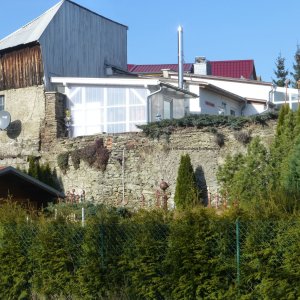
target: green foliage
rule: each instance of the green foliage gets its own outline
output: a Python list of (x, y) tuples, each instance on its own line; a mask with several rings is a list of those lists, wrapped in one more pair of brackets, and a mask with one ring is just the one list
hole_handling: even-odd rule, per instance
[(34, 227), (26, 222), (26, 212), (18, 205), (9, 201), (1, 202), (0, 211), (0, 292), (0, 299), (30, 299), (30, 292), (31, 288), (30, 279), (32, 275), (32, 268), (27, 246), (32, 243)]
[[(87, 208), (89, 215), (85, 227), (80, 226), (80, 222), (66, 218), (67, 214), (77, 213), (79, 207), (73, 206), (67, 211), (65, 207), (58, 205), (50, 209), (46, 216), (31, 216), (14, 203), (6, 202), (0, 208), (0, 299), (81, 299), (85, 300), (98, 299), (166, 299), (298, 299), (300, 295), (299, 281), (300, 277), (300, 252), (299, 248), (300, 230), (300, 217), (298, 213), (286, 213), (279, 210), (267, 211), (262, 207), (247, 212), (240, 209), (231, 209), (220, 215), (213, 210), (199, 206), (189, 209), (167, 213), (163, 210), (141, 211), (125, 218), (115, 209), (92, 205)], [(237, 287), (236, 241), (238, 228), (239, 235), (240, 258), (240, 285)], [(64, 213), (56, 213), (56, 220), (51, 213), (54, 209), (64, 209)]]
[(180, 163), (177, 176), (176, 187), (174, 199), (175, 204), (178, 209), (185, 209), (199, 204), (199, 191), (197, 187), (196, 179), (195, 175), (191, 161), (190, 156), (187, 154), (181, 156)]
[(248, 151), (242, 160), (241, 156), (227, 157), (223, 166), (220, 166), (217, 174), (217, 178), (221, 188), (221, 194), (226, 195), (229, 200), (238, 200), (244, 205), (259, 206), (270, 201), (288, 211), (300, 208), (296, 201), (300, 195), (298, 190), (300, 171), (298, 171), (298, 158), (300, 149), (298, 145), (300, 137), (300, 110), (295, 112), (291, 111), (288, 105), (283, 105), (279, 113), (277, 128), (274, 140), (269, 149), (266, 149), (257, 138), (254, 138), (248, 147)]
[[(221, 187), (220, 191), (222, 195), (231, 197), (233, 188), (234, 188), (235, 182), (234, 177), (238, 171), (242, 169), (244, 165), (244, 156), (241, 154), (237, 154), (232, 156), (229, 155), (227, 156), (224, 164), (218, 168), (217, 174), (217, 179)], [(232, 199), (230, 200), (234, 200), (236, 199)]]
[(259, 138), (255, 136), (249, 145), (247, 153), (244, 157), (240, 154), (231, 157), (227, 157), (225, 164), (218, 169), (217, 178), (221, 186), (221, 194), (228, 196), (229, 200), (236, 201), (248, 206), (251, 202), (252, 204), (258, 199), (259, 199), (265, 195), (265, 189), (268, 178), (266, 176), (266, 172), (268, 156), (267, 150), (261, 143)]
[(297, 82), (300, 78), (300, 50), (299, 45), (297, 45), (297, 49), (295, 54), (294, 57), (294, 61), (295, 59), (293, 66), (294, 72), (291, 72), (291, 74), (293, 77), (293, 87), (298, 89)]
[(251, 133), (248, 131), (236, 131), (234, 134), (235, 139), (239, 142), (244, 145), (246, 145), (250, 143), (252, 136), (251, 138)]
[(298, 200), (300, 196), (300, 137), (299, 137), (295, 146), (287, 162), (287, 166), (283, 171), (282, 176), (282, 180), (284, 191), (291, 197), (296, 197)]
[(241, 130), (244, 126), (255, 123), (256, 124), (266, 125), (268, 120), (272, 120), (277, 118), (277, 115), (273, 113), (266, 113), (266, 114), (247, 117), (239, 117), (219, 115), (208, 115), (204, 114), (187, 116), (183, 118), (179, 119), (173, 119), (150, 123), (146, 125), (137, 125), (147, 136), (158, 139), (162, 136), (169, 137), (176, 128), (180, 128), (193, 127), (200, 128), (211, 127), (215, 128), (222, 127), (227, 127), (231, 128), (235, 130)]
[(33, 273), (32, 282), (33, 290), (39, 295), (43, 295), (47, 297), (70, 297), (75, 289), (76, 288), (75, 273), (78, 267), (79, 261), (79, 252), (82, 236), (81, 229), (74, 224), (68, 224), (65, 219), (61, 218), (47, 222), (40, 222), (38, 231), (36, 235), (31, 248), (31, 258), (36, 272)]
[(233, 185), (232, 192), (238, 201), (247, 205), (252, 202), (258, 197), (263, 198), (265, 192), (265, 188), (267, 179), (266, 177), (267, 155), (267, 150), (262, 144), (259, 138), (255, 136), (249, 145), (248, 149), (247, 154), (244, 161), (243, 167), (238, 170), (234, 176), (233, 181), (234, 181)]
[(63, 173), (64, 174), (66, 173), (69, 167), (69, 152), (63, 152), (65, 153), (60, 153), (57, 157), (57, 162), (58, 166)]
[(73, 165), (75, 170), (79, 169), (80, 165), (81, 150), (79, 149), (75, 149), (77, 150), (72, 151), (70, 154)]
[(287, 69), (286, 71), (285, 64), (285, 58), (281, 56), (281, 53), (280, 53), (276, 60), (275, 66), (276, 64), (276, 70), (274, 70), (274, 74), (276, 75), (276, 80), (273, 79), (273, 83), (277, 85), (279, 87), (283, 87), (285, 86), (285, 82), (287, 78), (288, 73), (289, 73)]
[(40, 164), (39, 160), (33, 157), (29, 157), (29, 168), (27, 172), (24, 172), (31, 176), (54, 188), (58, 190), (62, 189), (61, 188), (58, 182), (57, 174), (55, 169), (51, 170), (49, 163), (44, 164)]
[(165, 263), (168, 271), (165, 286), (169, 296), (164, 299), (235, 299), (233, 290), (234, 286), (235, 271), (230, 242), (228, 244), (228, 237), (232, 228), (226, 219), (217, 217), (215, 213), (199, 207), (199, 208), (183, 212), (176, 216), (170, 227), (169, 245)]

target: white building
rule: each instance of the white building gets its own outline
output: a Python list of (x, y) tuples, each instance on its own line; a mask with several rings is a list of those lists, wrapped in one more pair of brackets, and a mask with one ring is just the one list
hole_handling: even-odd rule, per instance
[(150, 78), (76, 78), (52, 77), (51, 82), (56, 85), (58, 90), (62, 92), (66, 95), (66, 103), (71, 115), (71, 125), (70, 136), (73, 137), (86, 135), (90, 135), (103, 132), (110, 133), (117, 133), (134, 131), (138, 131), (136, 125), (138, 125), (165, 119), (178, 118), (185, 116), (188, 112), (188, 99), (194, 97), (198, 98), (198, 94), (193, 93), (157, 79)]

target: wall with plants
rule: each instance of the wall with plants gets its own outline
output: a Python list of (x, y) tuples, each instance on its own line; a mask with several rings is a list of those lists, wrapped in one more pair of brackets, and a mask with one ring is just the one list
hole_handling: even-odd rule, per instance
[(218, 188), (216, 173), (218, 168), (224, 161), (228, 154), (239, 153), (245, 153), (248, 145), (252, 138), (259, 135), (266, 145), (271, 143), (274, 137), (275, 115), (270, 115), (248, 118), (240, 118), (224, 116), (190, 116), (183, 119), (164, 121), (142, 126), (143, 132), (117, 135), (103, 135), (56, 140), (48, 147), (48, 151), (42, 152), (41, 162), (50, 162), (51, 167), (56, 168), (58, 175), (61, 179), (65, 192), (75, 189), (76, 194), (81, 194), (83, 189), (86, 194), (86, 199), (106, 204), (115, 204), (132, 208), (151, 207), (163, 202), (163, 193), (159, 186), (162, 179), (170, 185), (167, 190), (168, 204), (169, 208), (174, 206), (174, 199), (177, 176), (181, 156), (188, 154), (195, 174), (198, 187), (205, 192), (209, 186), (210, 192), (217, 192)]

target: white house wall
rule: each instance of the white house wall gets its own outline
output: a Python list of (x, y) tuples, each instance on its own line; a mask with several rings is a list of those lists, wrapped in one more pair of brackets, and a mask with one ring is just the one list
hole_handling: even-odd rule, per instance
[[(234, 111), (236, 116), (241, 116), (241, 110), (243, 103), (234, 100), (230, 98), (217, 93), (211, 91), (205, 88), (200, 88), (198, 84), (189, 84), (189, 91), (190, 91), (196, 94), (199, 94), (199, 98), (191, 98), (189, 101), (189, 110), (191, 114), (196, 114), (200, 113), (205, 114), (212, 114), (217, 115), (223, 113), (226, 115), (230, 115), (230, 110)], [(224, 102), (226, 105), (224, 110)]]
[(127, 66), (127, 27), (100, 16), (70, 2), (65, 1), (44, 32), (39, 41), (41, 46), (44, 63), (46, 90), (50, 89), (49, 76), (92, 77), (105, 77), (105, 64), (110, 64), (126, 70)]
[(221, 114), (228, 115), (234, 114), (235, 116), (239, 116), (241, 115), (241, 111), (242, 103), (240, 103), (229, 98), (215, 93), (205, 89), (201, 89), (200, 92), (200, 99), (201, 113), (204, 114), (212, 114), (217, 115)]
[(243, 115), (248, 116), (249, 116), (262, 113), (263, 112), (267, 109), (266, 103), (265, 103), (249, 102), (251, 103), (247, 103), (247, 105), (243, 111)]

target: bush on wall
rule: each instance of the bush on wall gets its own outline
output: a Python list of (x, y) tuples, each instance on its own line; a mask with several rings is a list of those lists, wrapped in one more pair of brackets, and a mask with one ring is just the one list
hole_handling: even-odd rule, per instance
[(102, 171), (105, 171), (107, 166), (110, 155), (109, 150), (104, 146), (104, 142), (102, 138), (96, 140), (93, 144), (88, 145), (81, 149), (77, 149), (71, 152), (67, 152), (59, 154), (57, 158), (57, 162), (59, 167), (65, 174), (69, 167), (69, 155), (71, 158), (72, 162), (75, 169), (79, 169), (81, 160), (85, 161), (88, 165)]

